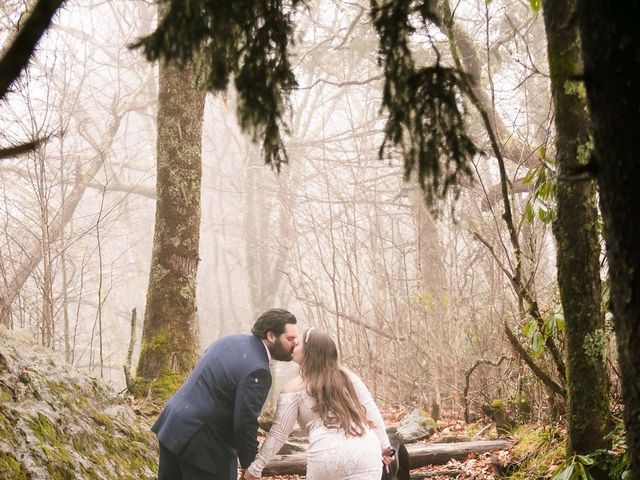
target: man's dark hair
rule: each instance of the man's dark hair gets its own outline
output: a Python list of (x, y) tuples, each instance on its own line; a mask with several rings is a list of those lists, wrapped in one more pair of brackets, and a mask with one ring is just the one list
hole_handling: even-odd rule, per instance
[(270, 309), (263, 313), (255, 322), (251, 332), (260, 338), (266, 339), (268, 331), (272, 331), (276, 336), (280, 336), (284, 332), (286, 324), (296, 324), (297, 320), (295, 316), (287, 310), (276, 308)]

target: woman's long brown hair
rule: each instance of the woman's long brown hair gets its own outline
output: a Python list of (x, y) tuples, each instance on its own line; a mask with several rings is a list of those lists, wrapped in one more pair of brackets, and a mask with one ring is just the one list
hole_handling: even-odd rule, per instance
[(352, 382), (345, 371), (339, 366), (337, 349), (333, 340), (325, 333), (312, 328), (305, 332), (303, 347), (303, 359), (301, 365), (301, 375), (306, 384), (307, 391), (316, 401), (314, 412), (318, 414), (327, 428), (340, 428), (349, 436), (363, 436), (370, 423), (367, 418), (365, 409), (359, 400)]

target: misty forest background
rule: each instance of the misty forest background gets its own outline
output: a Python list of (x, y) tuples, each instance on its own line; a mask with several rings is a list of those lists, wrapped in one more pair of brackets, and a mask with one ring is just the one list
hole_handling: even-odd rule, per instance
[[(258, 60), (253, 77), (241, 67), (251, 62), (252, 31), (229, 28), (220, 44), (226, 56), (191, 48), (169, 24), (162, 38), (150, 36), (158, 26), (158, 5), (143, 1), (68, 1), (59, 8), (24, 72), (2, 94), (0, 113), (0, 320), (7, 329), (22, 332), (119, 389), (164, 400), (180, 384), (203, 349), (220, 335), (248, 331), (259, 313), (274, 306), (290, 309), (303, 327), (316, 326), (333, 334), (344, 362), (361, 374), (379, 404), (409, 409), (415, 407), (472, 421), (497, 398), (512, 405), (522, 420), (544, 423), (567, 422), (570, 453), (588, 453), (612, 443), (607, 434), (623, 419), (622, 379), (611, 300), (611, 285), (596, 179), (590, 161), (594, 145), (582, 69), (582, 53), (575, 1), (481, 0), (373, 3), (320, 0), (281, 7), (283, 36), (273, 35), (268, 57), (283, 70), (278, 78)], [(5, 53), (31, 13), (44, 3), (6, 0), (0, 8), (0, 37)], [(189, 30), (188, 15), (164, 2), (159, 11)], [(259, 82), (272, 82), (284, 91), (264, 97)], [(227, 38), (233, 38), (246, 49), (235, 58)], [(170, 62), (152, 62), (148, 59), (174, 57)], [(208, 61), (224, 57), (229, 65)]]

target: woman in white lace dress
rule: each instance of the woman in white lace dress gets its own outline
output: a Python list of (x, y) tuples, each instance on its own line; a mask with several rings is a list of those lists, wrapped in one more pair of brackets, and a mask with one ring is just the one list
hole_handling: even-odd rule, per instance
[(279, 398), (274, 422), (254, 461), (244, 473), (244, 480), (250, 480), (261, 477), (263, 469), (278, 452), (292, 430), (296, 419), (301, 428), (309, 432), (309, 446), (307, 452), (307, 480), (381, 480), (383, 464), (391, 462), (389, 443), (382, 417), (369, 392), (360, 378), (352, 372), (339, 365), (336, 346), (332, 339), (323, 332), (310, 328), (303, 336), (303, 341), (294, 349), (293, 360), (300, 364), (300, 375), (285, 385)]

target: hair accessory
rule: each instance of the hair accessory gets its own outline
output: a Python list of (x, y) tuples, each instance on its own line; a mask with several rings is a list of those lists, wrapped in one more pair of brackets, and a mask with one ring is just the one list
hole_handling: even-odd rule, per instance
[(310, 336), (311, 331), (314, 330), (315, 327), (310, 327), (307, 331), (306, 333), (304, 342), (305, 344), (309, 342), (308, 341)]

